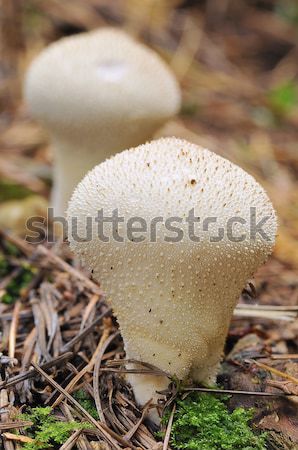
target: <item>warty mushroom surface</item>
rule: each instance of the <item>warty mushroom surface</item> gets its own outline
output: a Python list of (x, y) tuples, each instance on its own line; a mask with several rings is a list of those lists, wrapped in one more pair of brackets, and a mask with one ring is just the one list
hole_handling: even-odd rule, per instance
[[(152, 364), (183, 381), (190, 376), (195, 382), (214, 383), (218, 370), (233, 310), (248, 279), (267, 259), (273, 249), (277, 225), (274, 209), (266, 193), (253, 177), (236, 165), (204, 148), (176, 138), (164, 138), (123, 152), (102, 163), (89, 172), (75, 190), (68, 208), (69, 238), (71, 249), (88, 268), (104, 290), (118, 320), (123, 338), (127, 357)], [(155, 392), (167, 388), (169, 380), (166, 376), (132, 374), (128, 376), (137, 400), (143, 406), (151, 397), (155, 402), (161, 396)], [(108, 243), (98, 236), (98, 223), (93, 220), (101, 210), (105, 217), (111, 217), (116, 209), (123, 221), (117, 224), (117, 234), (125, 239), (119, 243), (113, 234), (111, 222), (103, 225), (104, 236), (109, 238)], [(130, 218), (143, 218), (143, 230), (134, 234), (134, 240), (127, 234), (128, 224)], [(174, 218), (171, 224), (182, 229), (183, 237), (174, 242), (167, 240), (179, 235), (165, 226), (167, 218)], [(193, 216), (200, 231), (195, 228), (189, 229), (189, 219)], [(261, 222), (266, 238), (253, 225)], [(229, 231), (229, 220), (233, 221), (233, 232)], [(145, 222), (148, 230), (155, 224), (153, 231), (145, 233)], [(134, 227), (141, 228), (141, 222), (134, 221)], [(80, 242), (75, 236), (74, 231), (81, 237)], [(157, 416), (151, 415), (156, 422)]]

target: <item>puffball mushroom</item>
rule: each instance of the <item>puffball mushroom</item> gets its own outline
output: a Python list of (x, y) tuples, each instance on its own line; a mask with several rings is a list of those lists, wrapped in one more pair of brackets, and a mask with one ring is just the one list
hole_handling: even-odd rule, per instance
[(104, 28), (99, 30), (64, 38), (50, 45), (34, 60), (27, 73), (24, 89), (26, 102), (32, 115), (46, 126), (52, 139), (54, 150), (54, 187), (52, 199), (55, 214), (64, 216), (68, 201), (74, 188), (86, 173), (97, 164), (118, 151), (140, 144), (151, 138), (154, 132), (179, 110), (181, 101), (179, 87), (171, 71), (157, 54), (118, 29)]
[[(277, 228), (275, 212), (265, 192), (255, 179), (239, 167), (206, 149), (177, 138), (164, 138), (125, 151), (100, 164), (87, 174), (74, 191), (68, 209), (69, 241), (73, 251), (89, 269), (106, 293), (119, 323), (128, 358), (152, 364), (182, 380), (190, 377), (197, 382), (214, 382), (234, 308), (248, 278), (265, 262), (273, 247)], [(143, 405), (151, 398), (156, 402), (161, 396), (155, 392), (167, 388), (169, 379), (165, 376), (130, 374), (129, 379), (139, 404)], [(103, 235), (109, 239), (107, 243), (98, 234), (98, 222), (93, 220), (101, 210), (104, 217), (111, 217), (115, 209), (124, 220), (116, 225), (118, 234), (125, 237), (124, 242), (116, 240), (110, 223), (105, 223)], [(171, 226), (181, 228), (184, 237), (177, 238), (177, 232), (170, 228), (167, 218), (173, 218)], [(129, 221), (133, 217), (133, 227), (139, 231), (132, 240), (129, 231)], [(259, 225), (261, 221), (266, 238), (255, 232), (254, 222)], [(200, 228), (200, 232), (189, 227), (191, 216)], [(140, 218), (144, 219), (149, 233), (144, 233), (145, 227)]]

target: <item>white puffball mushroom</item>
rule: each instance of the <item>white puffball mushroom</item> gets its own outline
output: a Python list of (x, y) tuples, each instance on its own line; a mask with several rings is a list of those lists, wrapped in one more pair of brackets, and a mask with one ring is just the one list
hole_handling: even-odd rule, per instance
[[(107, 295), (119, 323), (124, 342), (127, 357), (152, 364), (182, 380), (190, 377), (197, 382), (213, 382), (216, 376), (233, 311), (247, 280), (266, 259), (273, 249), (277, 225), (274, 209), (264, 190), (253, 177), (236, 165), (204, 148), (176, 138), (163, 138), (123, 152), (100, 164), (87, 174), (74, 191), (68, 210), (69, 239), (72, 250), (91, 271)], [(169, 380), (164, 376), (132, 374), (128, 377), (134, 391), (137, 402), (143, 405), (152, 397), (155, 402), (161, 396), (155, 392), (167, 388)], [(124, 221), (117, 223), (118, 235), (126, 238), (122, 243), (113, 237), (112, 223), (104, 223), (103, 232), (110, 242), (104, 242), (98, 234), (98, 223), (93, 220), (102, 209), (104, 217), (111, 217), (115, 208)], [(183, 237), (171, 243), (168, 238), (177, 237), (177, 232), (165, 221), (172, 217), (171, 226), (183, 230)], [(129, 218), (136, 218), (132, 228), (140, 230), (132, 238), (127, 232)], [(266, 239), (256, 231), (261, 220)], [(189, 228), (191, 216), (197, 221), (194, 228)], [(144, 219), (147, 228), (142, 224), (140, 218)]]
[(24, 86), (24, 94), (30, 113), (48, 129), (53, 143), (54, 151), (54, 188), (52, 196), (52, 202), (55, 214), (63, 216), (74, 188), (89, 170), (116, 152), (146, 142), (160, 126), (179, 111), (181, 101), (179, 88), (176, 80), (168, 67), (156, 53), (118, 29), (104, 28), (99, 30), (64, 38), (50, 45), (33, 61), (27, 73)]

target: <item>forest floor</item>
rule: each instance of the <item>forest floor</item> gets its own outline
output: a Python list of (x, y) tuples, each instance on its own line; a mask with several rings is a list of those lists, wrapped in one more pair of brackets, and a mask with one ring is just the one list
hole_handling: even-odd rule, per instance
[[(61, 449), (122, 448), (163, 449), (152, 429), (146, 422), (122, 376), (123, 345), (110, 309), (105, 305), (100, 288), (83, 273), (72, 259), (66, 243), (31, 245), (13, 235), (24, 233), (25, 217), (45, 214), (51, 183), (51, 148), (45, 132), (31, 120), (22, 99), (21, 89), (24, 73), (30, 61), (45, 45), (63, 36), (107, 25), (121, 26), (156, 50), (169, 62), (183, 89), (183, 106), (180, 116), (169, 123), (159, 132), (159, 136), (178, 136), (200, 144), (235, 162), (252, 174), (266, 189), (277, 211), (279, 222), (277, 244), (273, 255), (265, 266), (259, 270), (239, 300), (250, 308), (255, 304), (264, 305), (265, 318), (234, 317), (229, 332), (219, 383), (225, 389), (282, 394), (278, 396), (232, 395), (229, 406), (255, 407), (254, 423), (259, 429), (268, 430), (271, 449), (298, 449), (298, 246), (298, 6), (292, 1), (209, 1), (203, 2), (181, 1), (139, 2), (135, 0), (72, 0), (71, 7), (68, 2), (30, 0), (22, 10), (20, 2), (4, 2), (0, 20), (0, 230), (0, 305), (0, 428), (4, 450), (16, 450), (32, 439), (23, 431), (28, 423), (18, 415), (29, 406), (52, 406), (59, 421), (77, 420), (86, 422), (86, 427), (74, 432)], [(15, 429), (22, 431), (17, 437), (11, 433)]]

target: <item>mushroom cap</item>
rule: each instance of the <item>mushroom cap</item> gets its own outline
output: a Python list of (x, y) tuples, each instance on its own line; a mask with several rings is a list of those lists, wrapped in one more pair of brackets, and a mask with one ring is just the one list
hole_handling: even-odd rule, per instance
[[(219, 361), (231, 317), (236, 303), (247, 280), (259, 266), (263, 264), (273, 249), (277, 225), (274, 209), (266, 193), (256, 180), (239, 167), (214, 153), (186, 141), (174, 138), (163, 138), (123, 152), (100, 164), (87, 174), (77, 187), (70, 201), (68, 210), (69, 240), (72, 249), (92, 272), (110, 299), (120, 325), (126, 348), (129, 357), (149, 362), (183, 379), (192, 371), (198, 381), (204, 381), (213, 374)], [(98, 236), (98, 225), (94, 220), (98, 211), (102, 210), (105, 217), (111, 216), (116, 208), (125, 221), (117, 225), (118, 235), (125, 236), (125, 226), (131, 217), (145, 219), (149, 231), (153, 222), (162, 217), (164, 222), (156, 225), (156, 241), (153, 234), (142, 232), (147, 238), (140, 243), (126, 238), (122, 243), (114, 239), (111, 223), (105, 223), (104, 233), (110, 242), (103, 242)], [(182, 223), (171, 223), (184, 231), (183, 238), (178, 242), (167, 242), (164, 237), (177, 235), (165, 229), (165, 220), (171, 217), (182, 219)], [(190, 236), (186, 219), (193, 208), (195, 218), (200, 217), (199, 230), (195, 229), (195, 234), (202, 238), (196, 243)], [(262, 227), (267, 236), (266, 240), (258, 233), (252, 238), (254, 215), (256, 224), (265, 219)], [(232, 237), (227, 233), (228, 221), (236, 218)], [(212, 242), (212, 237), (219, 236), (218, 228), (224, 229), (224, 238)], [(203, 220), (212, 219), (204, 233)], [(244, 240), (234, 240), (244, 234)]]
[(25, 97), (32, 115), (43, 122), (51, 130), (59, 134), (74, 133), (74, 139), (81, 137), (82, 133), (90, 134), (99, 133), (101, 129), (113, 134), (122, 133), (127, 128), (127, 133), (142, 134), (149, 137), (152, 132), (180, 109), (180, 89), (171, 71), (156, 53), (133, 39), (124, 32), (113, 28), (105, 28), (94, 31), (64, 38), (50, 45), (33, 61), (27, 73), (24, 89)]

